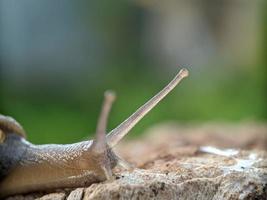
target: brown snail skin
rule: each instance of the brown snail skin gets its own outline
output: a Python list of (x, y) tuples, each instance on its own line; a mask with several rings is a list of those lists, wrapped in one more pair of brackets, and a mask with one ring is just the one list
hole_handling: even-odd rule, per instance
[(45, 191), (60, 188), (66, 188), (87, 186), (93, 183), (113, 179), (112, 169), (118, 165), (131, 170), (132, 166), (118, 156), (112, 149), (131, 129), (177, 85), (183, 78), (188, 76), (188, 70), (182, 69), (168, 85), (141, 107), (127, 119), (114, 129), (106, 136), (106, 126), (109, 113), (112, 103), (115, 99), (115, 95), (111, 92), (106, 92), (105, 97), (97, 127), (95, 140), (83, 141), (78, 143), (61, 145), (57, 144), (35, 145), (29, 142), (25, 138), (25, 133), (20, 124), (10, 117), (0, 115), (0, 198), (12, 195), (40, 191)]

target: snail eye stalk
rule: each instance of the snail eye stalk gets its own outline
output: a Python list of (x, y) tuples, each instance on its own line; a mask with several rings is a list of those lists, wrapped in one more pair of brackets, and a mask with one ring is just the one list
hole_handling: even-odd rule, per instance
[(104, 94), (104, 100), (99, 118), (96, 130), (96, 137), (93, 142), (92, 147), (93, 150), (100, 153), (101, 152), (105, 151), (107, 147), (106, 134), (107, 125), (108, 119), (112, 105), (116, 98), (116, 96), (114, 92), (110, 91), (106, 91)]
[(142, 106), (128, 118), (118, 126), (110, 132), (107, 136), (107, 140), (108, 144), (110, 147), (114, 147), (138, 122), (153, 108), (168, 94), (179, 84), (181, 80), (189, 75), (189, 73), (187, 69), (183, 68), (178, 73), (172, 81), (164, 88), (147, 102)]

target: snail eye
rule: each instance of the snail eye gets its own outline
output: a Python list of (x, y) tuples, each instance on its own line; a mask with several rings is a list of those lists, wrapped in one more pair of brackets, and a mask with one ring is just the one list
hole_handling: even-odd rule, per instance
[(3, 143), (5, 140), (5, 136), (4, 132), (0, 129), (0, 143)]

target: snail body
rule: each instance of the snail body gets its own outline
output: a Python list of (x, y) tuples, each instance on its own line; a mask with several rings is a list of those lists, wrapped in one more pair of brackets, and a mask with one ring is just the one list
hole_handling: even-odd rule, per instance
[(94, 183), (113, 179), (112, 169), (118, 165), (129, 170), (134, 168), (129, 164), (117, 155), (112, 149), (129, 131), (179, 83), (185, 77), (189, 75), (187, 69), (182, 69), (170, 83), (162, 90), (117, 127), (111, 131), (107, 136), (106, 133), (106, 126), (109, 113), (112, 104), (115, 98), (114, 94), (109, 92), (105, 94), (105, 98), (96, 131), (96, 136), (93, 140), (78, 142), (79, 143), (61, 145), (57, 144), (35, 145), (27, 141), (25, 132), (20, 124), (10, 117), (0, 115), (0, 198), (12, 195), (40, 191), (45, 191), (60, 188), (67, 188), (87, 186)]
[[(16, 145), (18, 151), (12, 151), (15, 153), (7, 155), (5, 155), (5, 159), (8, 159), (13, 159), (11, 163), (3, 167), (10, 169), (9, 173), (6, 169), (1, 176), (5, 178), (0, 182), (0, 195), (10, 195), (16, 193), (27, 193), (33, 191), (49, 190), (55, 188), (63, 188), (74, 187), (78, 185), (89, 185), (92, 183), (102, 181), (106, 179), (103, 169), (99, 168), (100, 163), (103, 156), (99, 155), (90, 148), (92, 145), (92, 141), (86, 141), (78, 143), (65, 145), (57, 145), (53, 144), (45, 145), (34, 145), (21, 138), (14, 134), (10, 134), (6, 139), (7, 144)], [(117, 164), (116, 157), (112, 150), (108, 148), (106, 160), (109, 160), (111, 169)], [(17, 191), (13, 191), (15, 187)], [(12, 158), (9, 156), (13, 155)]]

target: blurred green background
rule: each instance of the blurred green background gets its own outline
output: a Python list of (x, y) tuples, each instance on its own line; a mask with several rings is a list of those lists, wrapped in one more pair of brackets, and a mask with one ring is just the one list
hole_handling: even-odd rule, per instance
[(81, 140), (94, 133), (105, 89), (116, 90), (118, 98), (112, 110), (109, 125), (109, 130), (115, 127), (162, 88), (177, 73), (181, 66), (189, 69), (191, 76), (187, 79), (134, 128), (130, 135), (135, 136), (141, 134), (147, 128), (157, 123), (172, 120), (184, 123), (214, 121), (227, 121), (237, 123), (241, 121), (266, 121), (267, 115), (267, 52), (267, 8), (265, 0), (198, 0), (157, 1), (147, 0), (115, 1), (79, 1), (26, 0), (22, 1), (10, 0), (0, 0), (0, 113), (12, 116), (22, 124), (27, 132), (29, 140), (35, 143), (68, 143)]

